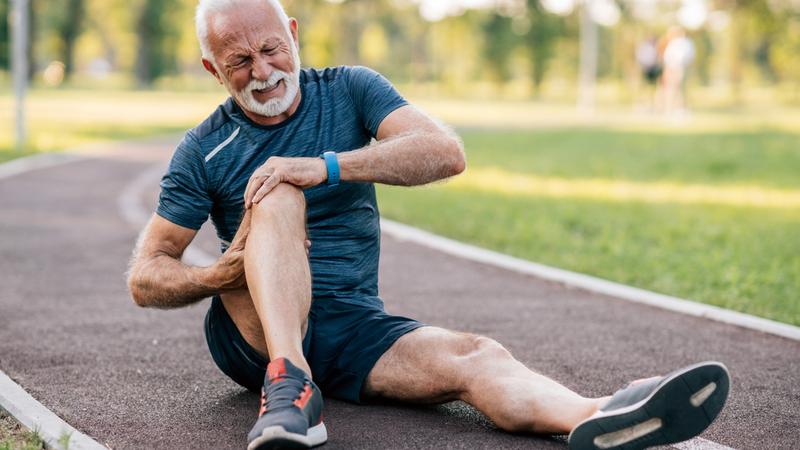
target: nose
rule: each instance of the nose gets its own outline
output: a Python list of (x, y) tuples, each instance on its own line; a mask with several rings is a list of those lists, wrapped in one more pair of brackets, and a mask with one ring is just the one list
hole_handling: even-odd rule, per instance
[(255, 54), (251, 68), (251, 75), (253, 79), (264, 81), (268, 80), (273, 70), (273, 68), (269, 61), (269, 58), (265, 55), (259, 54)]

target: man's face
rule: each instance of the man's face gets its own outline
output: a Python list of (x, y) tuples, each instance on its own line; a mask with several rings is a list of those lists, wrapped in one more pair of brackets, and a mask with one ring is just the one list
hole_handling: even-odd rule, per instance
[(300, 64), (296, 41), (297, 26), (294, 20), (289, 21), (292, 35), (288, 35), (277, 14), (267, 2), (254, 2), (244, 7), (237, 7), (212, 16), (209, 25), (208, 41), (217, 64), (204, 61), (205, 65), (225, 86), (240, 106), (247, 111), (261, 116), (274, 117), (285, 113), (295, 102), (298, 93)]

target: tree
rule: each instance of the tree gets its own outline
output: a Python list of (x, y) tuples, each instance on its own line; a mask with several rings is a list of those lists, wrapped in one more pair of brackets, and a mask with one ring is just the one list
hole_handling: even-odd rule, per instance
[(74, 71), (74, 63), (75, 43), (83, 28), (84, 8), (84, 0), (66, 0), (66, 3), (63, 15), (59, 16), (59, 22), (56, 27), (61, 43), (61, 53), (60, 58), (64, 64), (64, 77), (69, 78)]
[(135, 26), (138, 42), (135, 69), (136, 78), (140, 87), (150, 86), (158, 77), (177, 71), (177, 46), (179, 26), (174, 23), (173, 15), (181, 5), (178, 0), (143, 0)]
[(9, 7), (10, 0), (0, 0), (0, 70), (10, 70), (10, 64), (9, 57), (11, 49), (9, 37), (11, 31), (9, 25), (9, 16), (10, 12)]
[(510, 59), (518, 40), (511, 30), (511, 18), (507, 17), (496, 12), (491, 12), (482, 25), (482, 30), (484, 38), (484, 42), (482, 58), (490, 78), (500, 86), (509, 80), (511, 75), (510, 70)]
[(531, 72), (535, 95), (539, 94), (541, 85), (547, 71), (549, 63), (553, 56), (555, 44), (561, 36), (563, 32), (563, 20), (554, 15), (543, 10), (539, 0), (528, 0), (528, 15), (530, 19), (531, 25), (526, 37), (528, 50), (532, 63), (532, 74)]

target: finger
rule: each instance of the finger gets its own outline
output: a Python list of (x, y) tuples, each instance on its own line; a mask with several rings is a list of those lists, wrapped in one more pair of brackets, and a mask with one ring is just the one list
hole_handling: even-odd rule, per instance
[(244, 250), (249, 233), (249, 227), (244, 227), (243, 225), (244, 229), (237, 230), (237, 233), (234, 238), (229, 247), (233, 251), (242, 251)]
[(254, 195), (252, 201), (253, 205), (257, 203), (267, 195), (272, 188), (269, 178), (258, 190)]
[(229, 248), (232, 252), (238, 248), (242, 248), (248, 234), (249, 234), (251, 222), (251, 210), (245, 210), (244, 214), (234, 237), (231, 242)]
[(252, 180), (249, 184), (246, 190), (245, 195), (245, 206), (247, 210), (252, 206), (255, 193), (260, 189), (264, 182), (264, 178), (258, 178)]
[(251, 207), (254, 194), (258, 191), (265, 181), (269, 178), (269, 174), (258, 173), (254, 173), (248, 182), (245, 192), (244, 200), (245, 202), (245, 208), (247, 209)]
[(241, 236), (246, 236), (249, 232), (251, 224), (251, 210), (245, 210), (238, 229), (234, 238), (235, 241)]
[(245, 209), (249, 209), (251, 205), (250, 199), (251, 197), (251, 191), (252, 191), (255, 178), (251, 178), (248, 182), (246, 188), (245, 187), (244, 199)]
[(310, 249), (311, 245), (311, 241), (307, 239), (306, 239), (304, 243), (306, 248), (309, 249)]
[(255, 194), (252, 200), (253, 203), (258, 203), (262, 199), (280, 182), (280, 177), (276, 174), (274, 174), (268, 178), (258, 190)]

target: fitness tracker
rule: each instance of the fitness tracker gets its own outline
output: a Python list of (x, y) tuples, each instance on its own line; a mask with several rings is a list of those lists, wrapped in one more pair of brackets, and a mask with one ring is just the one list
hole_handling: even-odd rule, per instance
[(338, 185), (340, 180), (340, 170), (337, 156), (335, 152), (331, 151), (325, 151), (321, 157), (325, 160), (327, 171), (328, 178), (327, 179), (327, 185), (330, 187), (334, 187)]

